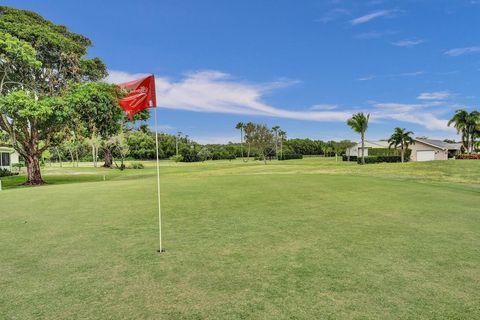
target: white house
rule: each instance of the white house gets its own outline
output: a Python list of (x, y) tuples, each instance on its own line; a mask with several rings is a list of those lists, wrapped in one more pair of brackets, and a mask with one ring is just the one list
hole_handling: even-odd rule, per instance
[[(364, 145), (364, 156), (368, 156), (368, 149), (385, 148), (389, 148), (389, 144), (388, 141), (382, 140), (377, 141), (369, 140), (365, 140)], [(356, 156), (360, 157), (362, 154), (361, 149), (361, 142), (360, 142), (358, 143), (357, 143), (352, 147), (346, 150), (346, 155), (349, 156)]]
[(0, 146), (0, 169), (5, 169), (12, 170), (12, 166), (19, 163), (19, 155), (13, 148), (2, 146)]
[(461, 143), (447, 143), (443, 141), (430, 139), (414, 138), (415, 143), (409, 146), (412, 151), (410, 157), (411, 161), (424, 161), (443, 160), (447, 160), (451, 158), (460, 153), (461, 149)]
[[(461, 143), (449, 143), (439, 140), (418, 138), (414, 138), (414, 144), (409, 145), (408, 149), (411, 149), (410, 161), (424, 161), (443, 160), (447, 160), (454, 157), (461, 152)], [(389, 148), (389, 143), (385, 140), (374, 141), (370, 140), (365, 140), (364, 156), (369, 156), (368, 150), (378, 148)], [(361, 143), (356, 143), (354, 146), (346, 150), (346, 156), (361, 156)]]

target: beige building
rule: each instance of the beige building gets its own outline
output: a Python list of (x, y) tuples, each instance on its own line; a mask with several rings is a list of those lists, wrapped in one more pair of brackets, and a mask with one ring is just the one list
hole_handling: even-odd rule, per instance
[(423, 161), (446, 160), (452, 158), (459, 153), (461, 148), (461, 144), (457, 143), (452, 144), (444, 142), (440, 140), (426, 139), (414, 138), (415, 143), (409, 146), (412, 152), (410, 157), (411, 161)]
[[(388, 141), (384, 140), (372, 141), (374, 140), (365, 140), (364, 145), (364, 156), (368, 156), (369, 154), (369, 149), (385, 148), (389, 148), (389, 144)], [(350, 148), (349, 147), (346, 151), (346, 155), (349, 156), (361, 156), (362, 154), (361, 141)]]
[(2, 146), (0, 146), (0, 169), (5, 169), (12, 170), (12, 166), (18, 164), (19, 162), (19, 155), (13, 148)]

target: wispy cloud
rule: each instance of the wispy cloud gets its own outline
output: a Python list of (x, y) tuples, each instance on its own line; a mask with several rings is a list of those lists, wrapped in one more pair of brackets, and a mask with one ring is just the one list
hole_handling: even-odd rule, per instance
[(333, 21), (337, 20), (343, 16), (351, 14), (349, 10), (342, 8), (335, 8), (327, 12), (321, 17), (315, 20), (315, 21), (325, 23), (333, 22)]
[(335, 104), (317, 104), (310, 107), (310, 110), (331, 110), (338, 109), (339, 105)]
[[(184, 78), (177, 81), (162, 77), (156, 77), (156, 84), (157, 102), (159, 106), (164, 108), (185, 110), (197, 112), (226, 113), (231, 114), (258, 115), (301, 120), (324, 121), (345, 121), (350, 116), (350, 112), (338, 111), (294, 111), (270, 105), (263, 101), (264, 96), (274, 90), (292, 85), (299, 82), (286, 79), (282, 79), (266, 83), (255, 84), (237, 80), (228, 74), (217, 71), (200, 71), (186, 74)], [(134, 74), (130, 76), (125, 72), (117, 71), (110, 71), (107, 81), (113, 83), (117, 83), (135, 79), (142, 76), (142, 74)]]
[(398, 34), (398, 32), (396, 31), (390, 30), (386, 30), (384, 31), (372, 31), (360, 33), (355, 35), (354, 38), (362, 40), (378, 39), (379, 38), (390, 36)]
[(193, 135), (192, 138), (197, 142), (201, 144), (226, 144), (230, 142), (238, 142), (241, 138), (237, 136), (211, 136)]
[(469, 54), (476, 54), (480, 53), (480, 46), (471, 46), (473, 47), (468, 47), (451, 49), (445, 52), (446, 55), (454, 57)]
[(414, 104), (394, 103), (390, 102), (391, 103), (375, 103), (374, 105), (375, 109), (371, 113), (373, 121), (390, 119), (402, 122), (417, 124), (431, 130), (438, 130), (452, 132), (455, 130), (448, 126), (448, 120), (440, 118), (438, 115), (428, 109), (433, 106), (438, 106), (442, 104), (437, 102)]
[(171, 126), (173, 125), (165, 124), (159, 124), (157, 127), (158, 130), (163, 131), (170, 131), (175, 130), (175, 127)]
[(446, 91), (440, 91), (436, 92), (429, 92), (421, 93), (417, 98), (417, 99), (422, 100), (444, 100), (450, 97), (450, 92)]
[[(287, 79), (281, 79), (265, 83), (252, 83), (239, 80), (226, 73), (215, 71), (200, 71), (185, 74), (180, 80), (173, 80), (169, 78), (157, 76), (156, 80), (157, 102), (159, 107), (197, 112), (262, 116), (311, 121), (338, 122), (345, 122), (354, 112), (363, 111), (371, 113), (374, 120), (395, 120), (420, 125), (430, 130), (450, 130), (446, 124), (447, 120), (442, 119), (434, 112), (427, 108), (440, 105), (439, 101), (426, 101), (422, 103), (410, 104), (369, 102), (370, 106), (363, 108), (344, 108), (334, 104), (318, 104), (313, 106), (308, 110), (290, 110), (269, 104), (264, 101), (265, 96), (276, 90), (296, 84), (299, 82)], [(140, 73), (134, 74), (118, 71), (109, 71), (109, 77), (105, 80), (111, 83), (118, 83), (136, 79), (146, 75)], [(205, 141), (212, 141), (212, 137), (205, 137)], [(226, 142), (224, 139), (217, 142)]]
[(355, 79), (358, 81), (368, 81), (372, 80), (376, 78), (376, 76), (370, 75), (369, 76), (365, 76)]
[(377, 75), (369, 75), (361, 77), (356, 79), (358, 81), (368, 81), (373, 80), (377, 78), (389, 78), (408, 77), (412, 77), (419, 76), (425, 74), (425, 72), (423, 71), (417, 71), (413, 72), (408, 72), (395, 74)]
[(424, 40), (420, 39), (413, 39), (415, 40), (409, 39), (404, 39), (406, 40), (402, 40), (390, 43), (392, 44), (392, 45), (400, 47), (405, 47), (409, 48), (424, 43)]
[(362, 16), (356, 18), (350, 21), (352, 25), (357, 25), (366, 23), (378, 18), (388, 16), (392, 13), (392, 10), (378, 10)]
[(414, 72), (409, 72), (397, 74), (386, 75), (389, 77), (411, 77), (423, 75), (426, 73), (423, 71), (416, 71)]

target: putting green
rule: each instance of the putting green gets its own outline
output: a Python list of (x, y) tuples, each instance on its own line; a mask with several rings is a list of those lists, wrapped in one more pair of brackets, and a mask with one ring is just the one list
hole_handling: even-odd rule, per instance
[(165, 254), (157, 254), (156, 179), (152, 163), (144, 170), (121, 171), (89, 168), (45, 168), (45, 176), (50, 185), (32, 188), (17, 188), (18, 178), (3, 179), (8, 189), (0, 192), (1, 221), (0, 226), (0, 319), (370, 319), (480, 319), (478, 293), (480, 289), (480, 191), (479, 186), (480, 162), (460, 161), (359, 166), (353, 164), (314, 158), (310, 159), (272, 163), (266, 166), (256, 162), (226, 161), (191, 164), (162, 163), (162, 189)]

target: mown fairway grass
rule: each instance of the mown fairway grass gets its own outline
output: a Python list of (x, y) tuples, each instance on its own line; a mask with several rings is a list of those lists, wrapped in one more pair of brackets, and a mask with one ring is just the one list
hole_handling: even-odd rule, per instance
[(44, 168), (48, 186), (30, 188), (17, 187), (22, 177), (2, 178), (5, 189), (0, 195), (0, 319), (479, 319), (480, 313), (480, 162), (468, 161), (368, 165), (364, 166), (313, 158), (262, 165), (258, 162), (225, 161), (191, 164), (162, 163), (162, 194), (164, 218), (164, 244), (168, 252), (158, 255), (155, 171), (151, 163), (146, 169), (121, 171), (90, 168)]

